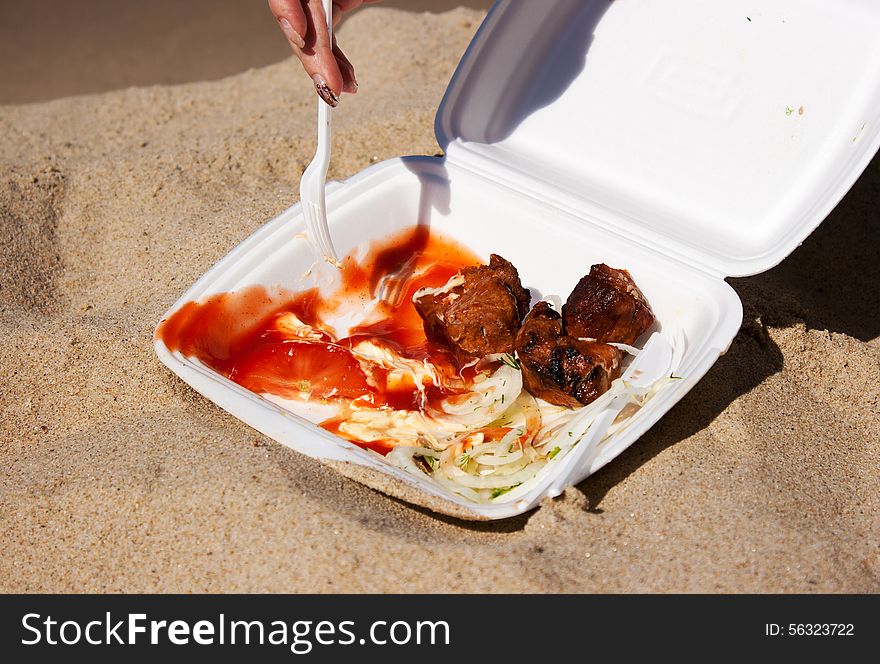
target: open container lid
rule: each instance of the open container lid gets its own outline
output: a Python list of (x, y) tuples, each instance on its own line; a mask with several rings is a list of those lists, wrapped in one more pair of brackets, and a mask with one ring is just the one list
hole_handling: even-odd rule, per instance
[(865, 169), (880, 145), (880, 3), (876, 0), (663, 0), (548, 0), (543, 2), (502, 0), (496, 4), (462, 60), (438, 112), (435, 131), (451, 162), (468, 163), (540, 196), (575, 209), (583, 217), (720, 275), (743, 276), (762, 272), (784, 259), (828, 214)]

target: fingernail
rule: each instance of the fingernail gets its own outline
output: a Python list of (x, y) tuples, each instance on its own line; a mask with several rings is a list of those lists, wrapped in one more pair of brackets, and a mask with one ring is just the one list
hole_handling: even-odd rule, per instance
[(346, 70), (343, 77), (347, 79), (351, 82), (346, 81), (344, 84), (343, 91), (349, 93), (356, 93), (358, 89), (358, 83), (356, 79), (354, 68), (349, 62), (341, 65)]
[(312, 77), (315, 84), (316, 91), (325, 103), (332, 107), (336, 107), (339, 102), (339, 98), (327, 84), (319, 74), (316, 74)]
[(306, 46), (303, 37), (296, 32), (288, 20), (282, 17), (278, 20), (281, 28), (288, 40), (295, 44), (298, 48), (302, 49)]

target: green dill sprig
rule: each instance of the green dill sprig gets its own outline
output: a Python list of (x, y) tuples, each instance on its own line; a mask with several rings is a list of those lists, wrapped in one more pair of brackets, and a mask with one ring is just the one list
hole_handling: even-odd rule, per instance
[(519, 360), (512, 354), (502, 354), (501, 359), (502, 363), (516, 370), (521, 370), (521, 366)]
[(498, 497), (507, 493), (517, 487), (521, 485), (522, 482), (505, 487), (502, 487), (493, 489), (491, 493), (491, 499), (499, 498)]

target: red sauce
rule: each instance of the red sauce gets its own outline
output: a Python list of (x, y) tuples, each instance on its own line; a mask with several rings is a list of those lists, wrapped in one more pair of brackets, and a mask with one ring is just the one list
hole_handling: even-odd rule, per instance
[[(407, 359), (431, 361), (439, 370), (452, 376), (462, 371), (450, 353), (426, 340), (421, 320), (412, 303), (413, 294), (422, 287), (440, 287), (463, 268), (481, 263), (477, 256), (464, 247), (424, 226), (416, 226), (385, 241), (373, 242), (367, 255), (359, 264), (351, 255), (342, 261), (340, 289), (325, 298), (316, 288), (296, 293), (256, 286), (212, 296), (198, 302), (188, 302), (160, 324), (155, 335), (171, 350), (197, 359), (250, 390), (290, 398), (358, 400), (359, 404), (403, 410), (418, 410), (424, 396), (415, 386), (385, 386), (381, 370), (370, 372), (379, 386), (369, 385), (366, 374), (349, 349), (365, 339), (386, 345)], [(334, 340), (325, 322), (342, 303), (361, 300), (366, 304), (374, 299), (385, 275), (395, 275), (400, 291), (393, 304), (384, 302), (378, 306), (379, 318), (349, 331), (349, 337)], [(279, 317), (291, 313), (323, 334), (321, 340), (301, 340), (286, 334), (275, 325)], [(383, 453), (391, 450), (391, 443), (354, 441)], [(424, 385), (429, 401), (447, 396), (439, 387)], [(344, 436), (339, 430), (340, 420), (324, 422), (323, 428)]]
[(367, 376), (350, 351), (334, 345), (317, 342), (293, 341), (282, 340), (275, 343), (264, 339), (237, 358), (229, 377), (244, 387), (258, 393), (270, 393), (286, 398), (301, 398), (307, 394), (309, 398), (324, 399), (336, 396), (351, 399), (371, 396), (372, 390), (367, 381)]

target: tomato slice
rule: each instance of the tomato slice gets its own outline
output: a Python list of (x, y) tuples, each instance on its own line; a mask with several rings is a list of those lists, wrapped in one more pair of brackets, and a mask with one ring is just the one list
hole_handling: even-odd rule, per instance
[(287, 398), (306, 399), (326, 399), (334, 397), (353, 399), (372, 392), (366, 375), (350, 351), (335, 345), (319, 342), (283, 341), (260, 345), (242, 356), (236, 363), (230, 374), (230, 378), (249, 390), (259, 393), (267, 393)]

